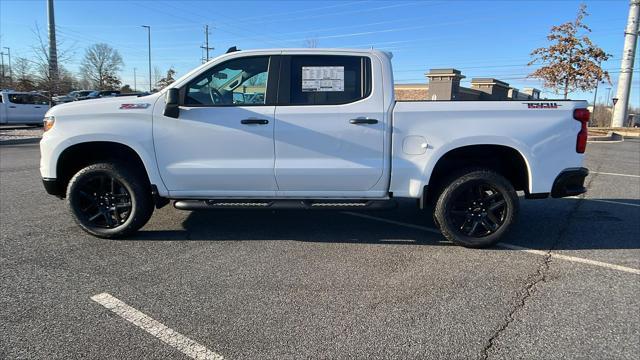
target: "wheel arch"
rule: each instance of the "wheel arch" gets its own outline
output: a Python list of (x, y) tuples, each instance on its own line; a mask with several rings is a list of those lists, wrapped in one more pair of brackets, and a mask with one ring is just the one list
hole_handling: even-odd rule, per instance
[(77, 142), (64, 148), (59, 154), (55, 163), (56, 175), (56, 179), (62, 189), (66, 189), (71, 177), (81, 169), (91, 164), (103, 161), (121, 161), (131, 165), (132, 168), (138, 170), (143, 174), (149, 185), (158, 185), (157, 176), (154, 170), (153, 162), (150, 161), (145, 154), (135, 147), (125, 143), (117, 141), (101, 140), (90, 140)]
[(532, 171), (530, 163), (522, 150), (512, 144), (494, 143), (476, 143), (474, 144), (465, 144), (458, 146), (453, 146), (441, 152), (440, 156), (433, 162), (429, 170), (428, 181), (425, 187), (429, 191), (423, 190), (422, 198), (428, 201), (433, 199), (429, 198), (437, 193), (442, 186), (442, 182), (453, 172), (466, 167), (484, 167), (498, 172), (510, 181), (516, 190), (522, 190), (529, 194), (532, 187)]

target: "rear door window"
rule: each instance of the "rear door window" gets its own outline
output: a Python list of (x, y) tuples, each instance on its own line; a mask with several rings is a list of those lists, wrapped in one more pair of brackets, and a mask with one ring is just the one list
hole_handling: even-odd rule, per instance
[(30, 104), (31, 102), (30, 95), (28, 94), (9, 94), (9, 100), (11, 103), (18, 104)]
[(281, 85), (284, 81), (283, 95), (284, 99), (288, 99), (288, 105), (333, 105), (351, 103), (368, 97), (371, 92), (371, 68), (370, 61), (367, 57), (353, 56), (306, 55), (302, 56), (290, 56), (286, 62), (290, 63), (288, 79), (281, 79)]

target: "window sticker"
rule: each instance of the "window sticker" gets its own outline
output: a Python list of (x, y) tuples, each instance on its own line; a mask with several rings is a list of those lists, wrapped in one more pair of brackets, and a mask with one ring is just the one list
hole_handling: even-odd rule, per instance
[(302, 92), (344, 92), (344, 66), (302, 66)]

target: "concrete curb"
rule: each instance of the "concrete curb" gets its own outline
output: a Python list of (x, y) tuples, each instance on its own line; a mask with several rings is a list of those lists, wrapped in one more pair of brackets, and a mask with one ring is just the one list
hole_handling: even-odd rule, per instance
[(24, 139), (18, 139), (0, 140), (0, 145), (9, 145), (24, 144), (39, 143), (41, 139), (42, 138), (26, 138)]
[(607, 135), (603, 136), (588, 136), (587, 142), (591, 143), (600, 142), (623, 142), (624, 140), (624, 136), (615, 132), (610, 131)]

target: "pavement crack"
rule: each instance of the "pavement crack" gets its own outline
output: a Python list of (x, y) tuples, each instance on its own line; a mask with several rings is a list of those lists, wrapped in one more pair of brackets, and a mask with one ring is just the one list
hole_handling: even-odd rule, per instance
[[(568, 230), (576, 214), (584, 201), (584, 194), (582, 194), (570, 210), (564, 226), (559, 230), (555, 240), (546, 253), (543, 260), (535, 273), (529, 276), (514, 305), (510, 312), (506, 316), (504, 321), (488, 340), (481, 351), (481, 359), (485, 360), (490, 357), (489, 353), (496, 345), (496, 340), (510, 325), (515, 319), (515, 314), (525, 306), (527, 300), (533, 295), (535, 288), (538, 284), (546, 282), (547, 278), (547, 272), (550, 266), (552, 259), (551, 253), (557, 246)], [(594, 174), (585, 185), (588, 190), (598, 174)]]

